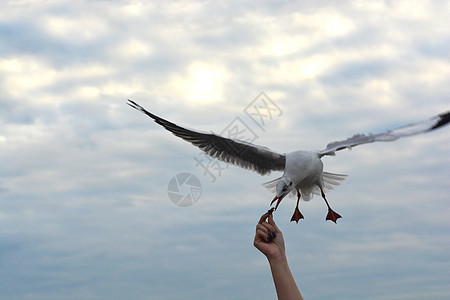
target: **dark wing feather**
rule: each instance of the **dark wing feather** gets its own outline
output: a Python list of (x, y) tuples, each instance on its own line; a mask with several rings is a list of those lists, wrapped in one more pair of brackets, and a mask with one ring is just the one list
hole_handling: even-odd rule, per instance
[(380, 141), (393, 141), (401, 138), (428, 132), (447, 125), (450, 121), (450, 112), (446, 112), (431, 118), (427, 120), (411, 124), (376, 134), (357, 134), (345, 140), (329, 143), (325, 149), (319, 152), (322, 155), (335, 155), (335, 152), (347, 148), (349, 149), (358, 145)]
[(191, 143), (199, 148), (207, 154), (222, 161), (247, 169), (255, 171), (263, 175), (270, 173), (272, 171), (283, 171), (285, 166), (285, 155), (272, 151), (265, 147), (259, 146), (246, 142), (222, 137), (212, 133), (205, 133), (184, 128), (157, 116), (149, 112), (132, 100), (128, 100), (127, 104), (150, 117), (157, 123), (175, 135)]

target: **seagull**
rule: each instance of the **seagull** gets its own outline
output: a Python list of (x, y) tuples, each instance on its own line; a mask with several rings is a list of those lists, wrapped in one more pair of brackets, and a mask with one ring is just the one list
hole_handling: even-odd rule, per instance
[(331, 208), (325, 194), (340, 185), (347, 175), (324, 172), (321, 157), (326, 156), (335, 156), (337, 151), (352, 148), (359, 145), (380, 141), (392, 141), (402, 138), (432, 131), (446, 125), (450, 122), (450, 111), (435, 116), (427, 120), (410, 124), (376, 134), (356, 134), (344, 140), (331, 142), (323, 150), (315, 151), (300, 150), (286, 153), (280, 153), (273, 151), (266, 147), (253, 144), (242, 140), (226, 138), (213, 133), (203, 132), (182, 127), (151, 113), (135, 102), (128, 99), (127, 104), (150, 117), (157, 123), (178, 137), (193, 144), (212, 157), (237, 166), (254, 171), (262, 175), (268, 174), (272, 171), (283, 171), (283, 176), (262, 184), (276, 195), (270, 205), (276, 201), (275, 206), (268, 210), (268, 214), (276, 210), (284, 197), (289, 194), (293, 197), (297, 196), (297, 203), (291, 221), (297, 222), (304, 217), (300, 211), (299, 206), (300, 200), (309, 201), (315, 193), (323, 198), (328, 209), (326, 220), (330, 220), (336, 223), (341, 216)]

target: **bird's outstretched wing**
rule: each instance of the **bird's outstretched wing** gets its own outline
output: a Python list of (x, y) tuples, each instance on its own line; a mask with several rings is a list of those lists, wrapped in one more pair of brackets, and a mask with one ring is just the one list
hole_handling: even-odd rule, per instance
[(433, 117), (427, 120), (407, 125), (380, 133), (376, 134), (357, 134), (345, 140), (332, 142), (328, 144), (324, 150), (319, 151), (320, 155), (335, 155), (335, 152), (346, 148), (350, 149), (355, 146), (378, 141), (393, 141), (401, 138), (428, 132), (447, 125), (450, 121), (450, 111)]
[(249, 143), (241, 140), (225, 138), (212, 133), (205, 133), (184, 128), (157, 116), (149, 112), (132, 100), (128, 100), (127, 104), (150, 117), (158, 124), (162, 126), (176, 136), (181, 138), (191, 143), (199, 148), (207, 154), (222, 161), (247, 169), (255, 171), (263, 175), (268, 174), (272, 171), (283, 171), (285, 167), (285, 155), (273, 151), (267, 148)]

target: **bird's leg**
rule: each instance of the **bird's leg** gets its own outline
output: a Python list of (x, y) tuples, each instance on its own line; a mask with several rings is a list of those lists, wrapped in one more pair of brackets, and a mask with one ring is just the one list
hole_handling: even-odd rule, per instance
[(304, 218), (299, 209), (299, 203), (301, 195), (298, 189), (297, 191), (297, 195), (298, 199), (297, 200), (297, 204), (293, 215), (291, 219), (291, 223), (292, 221), (296, 221), (297, 224), (300, 219), (304, 219)]
[(331, 220), (336, 223), (337, 219), (342, 218), (339, 214), (332, 210), (325, 196), (325, 194), (322, 189), (323, 188), (319, 188), (321, 189), (321, 194), (328, 208), (328, 213), (326, 217), (326, 220)]

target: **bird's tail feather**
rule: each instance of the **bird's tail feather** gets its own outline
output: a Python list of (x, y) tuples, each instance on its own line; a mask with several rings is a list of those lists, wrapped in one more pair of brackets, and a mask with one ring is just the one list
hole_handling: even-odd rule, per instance
[[(323, 188), (325, 193), (331, 191), (336, 188), (343, 183), (343, 182), (348, 176), (348, 175), (332, 173), (327, 172), (323, 172), (323, 184), (324, 184)], [(321, 194), (319, 189), (317, 187), (317, 192), (312, 191), (319, 196)]]
[[(341, 185), (344, 180), (348, 177), (348, 175), (332, 173), (327, 172), (323, 172), (323, 189), (325, 193), (331, 191)], [(268, 191), (272, 193), (276, 193), (276, 186), (279, 181), (281, 177), (269, 181), (262, 184)], [(310, 191), (303, 191), (302, 198), (307, 201), (311, 199), (311, 194), (321, 195), (320, 189), (316, 186)], [(294, 188), (289, 195), (291, 197), (296, 197), (296, 192)]]

